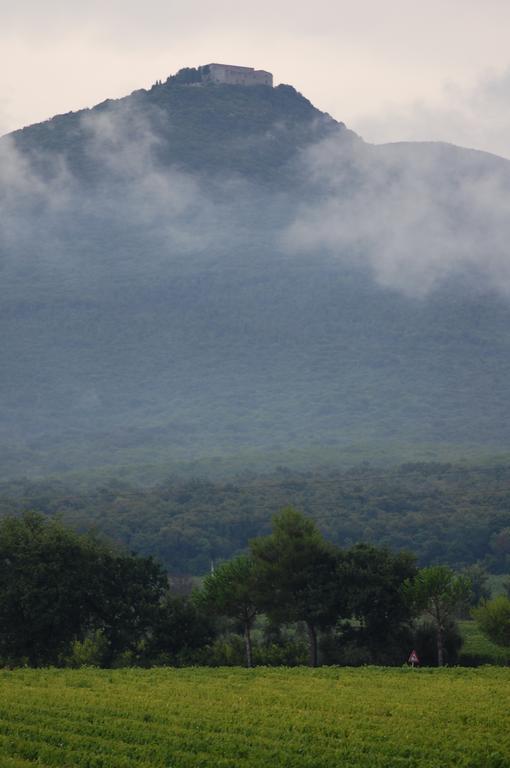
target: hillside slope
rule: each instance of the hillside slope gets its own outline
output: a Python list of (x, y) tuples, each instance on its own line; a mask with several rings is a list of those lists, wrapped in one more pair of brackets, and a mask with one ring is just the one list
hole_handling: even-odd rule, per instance
[(404, 446), (406, 452), (447, 444), (462, 452), (468, 445), (493, 450), (508, 447), (510, 432), (507, 412), (510, 353), (507, 257), (509, 165), (500, 158), (444, 145), (370, 146), (312, 105), (291, 87), (187, 86), (169, 82), (25, 129), (0, 140), (0, 243), (1, 295), (0, 465), (7, 476), (195, 458), (268, 451), (285, 456), (290, 450), (340, 450), (363, 444), (367, 454), (390, 442)]

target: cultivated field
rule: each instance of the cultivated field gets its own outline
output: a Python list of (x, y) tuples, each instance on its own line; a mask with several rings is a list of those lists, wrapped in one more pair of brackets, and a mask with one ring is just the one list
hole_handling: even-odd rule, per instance
[(475, 621), (470, 620), (468, 621), (460, 621), (459, 624), (463, 640), (463, 644), (460, 656), (460, 664), (464, 666), (477, 666), (481, 664), (492, 664), (505, 666), (510, 666), (510, 648), (499, 647), (486, 638), (482, 633)]
[(167, 668), (150, 670), (21, 670), (0, 672), (0, 767), (13, 768), (32, 766), (58, 766), (88, 768), (121, 768), (134, 766), (148, 768), (239, 768), (243, 766), (309, 768), (394, 768), (413, 766), (424, 768), (507, 768), (510, 764), (510, 669), (497, 668), (437, 670), (323, 668), (319, 670), (295, 669), (197, 669), (175, 670)]

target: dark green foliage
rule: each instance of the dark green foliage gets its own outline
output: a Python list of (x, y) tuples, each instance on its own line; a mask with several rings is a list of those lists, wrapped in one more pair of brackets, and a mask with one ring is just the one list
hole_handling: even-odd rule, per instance
[(260, 665), (277, 666), (288, 666), (305, 665), (309, 663), (309, 639), (303, 625), (284, 625), (277, 623), (266, 617), (259, 636), (258, 642), (254, 650), (255, 663)]
[[(412, 647), (416, 650), (421, 666), (435, 666), (437, 663), (437, 629), (435, 623), (429, 619), (419, 622), (415, 630), (414, 634), (410, 639), (410, 643), (407, 658)], [(460, 650), (462, 646), (462, 639), (457, 622), (453, 619), (447, 619), (444, 626), (443, 643), (444, 663), (450, 666), (454, 665), (458, 663)], [(406, 656), (401, 660), (406, 661)]]
[(488, 571), (505, 571), (505, 558), (495, 546), (501, 532), (510, 527), (510, 470), (507, 465), (481, 466), (422, 463), (387, 469), (365, 466), (346, 471), (293, 472), (282, 468), (269, 476), (240, 475), (230, 481), (172, 480), (146, 490), (115, 480), (91, 489), (77, 481), (45, 483), (23, 482), (0, 485), (0, 515), (18, 514), (31, 509), (52, 517), (58, 514), (65, 523), (79, 530), (95, 529), (142, 555), (153, 555), (172, 573), (204, 574), (208, 572), (211, 560), (227, 559), (247, 548), (249, 539), (269, 533), (272, 516), (289, 504), (300, 510), (316, 521), (328, 540), (345, 547), (362, 542), (415, 553), (419, 565), (445, 563), (456, 569), (485, 560)]
[(57, 523), (29, 513), (20, 519), (6, 518), (0, 522), (0, 657), (5, 661), (37, 665), (55, 663), (68, 654), (72, 642), (99, 632), (105, 643), (103, 661), (108, 665), (122, 652), (133, 649), (152, 625), (166, 582), (162, 569), (149, 559), (138, 558), (117, 553), (91, 537), (80, 536)]
[(466, 577), (457, 575), (447, 566), (431, 566), (420, 571), (412, 582), (408, 583), (407, 596), (411, 604), (415, 605), (418, 610), (422, 610), (432, 623), (435, 629), (436, 639), (436, 657), (438, 666), (443, 666), (446, 660), (446, 635), (448, 628), (453, 622), (457, 611), (469, 601), (470, 593), (470, 582)]
[(408, 660), (410, 650), (414, 644), (414, 627), (411, 623), (399, 625), (398, 630), (386, 633), (381, 637), (375, 637), (364, 631), (354, 622), (344, 622), (332, 631), (323, 634), (320, 639), (320, 654), (323, 664), (327, 665), (356, 666), (371, 665), (400, 666)]
[(487, 638), (499, 646), (510, 647), (510, 598), (502, 595), (473, 610), (473, 615), (482, 631)]
[(471, 609), (480, 605), (491, 597), (491, 589), (489, 585), (489, 575), (486, 569), (480, 563), (476, 563), (463, 569), (462, 574), (468, 581), (470, 594), (462, 613), (463, 618), (470, 618)]
[(508, 666), (510, 663), (510, 647), (506, 647), (496, 645), (483, 634), (480, 628), (474, 619), (459, 621), (459, 627), (462, 634), (463, 642), (462, 650), (459, 657), (459, 663), (463, 666), (496, 665), (504, 665)]
[[(417, 574), (413, 558), (405, 554), (396, 555), (382, 549), (360, 545), (347, 550), (340, 550), (325, 541), (313, 522), (289, 507), (274, 518), (272, 535), (251, 541), (251, 558), (241, 557), (223, 565), (214, 574), (206, 578), (198, 603), (207, 606), (218, 615), (226, 615), (236, 620), (245, 637), (247, 667), (255, 663), (294, 663), (301, 658), (306, 635), (309, 665), (316, 666), (319, 660), (329, 663), (368, 663), (399, 664), (406, 658), (412, 639), (413, 606), (407, 601), (403, 586)], [(264, 612), (264, 622), (256, 628), (257, 642), (252, 650), (251, 632), (256, 614)]]
[[(146, 643), (142, 653), (142, 659), (149, 663), (180, 665), (192, 663), (200, 657), (196, 652), (213, 642), (215, 635), (215, 629), (210, 617), (197, 603), (187, 598), (173, 596), (168, 594), (161, 605), (153, 622), (150, 636)], [(203, 658), (207, 664), (207, 654)]]
[[(0, 661), (8, 663), (120, 666), (130, 664), (238, 664), (240, 638), (228, 631), (238, 629), (244, 633), (246, 664), (301, 664), (306, 626), (310, 666), (317, 666), (319, 641), (324, 660), (330, 663), (400, 663), (413, 639), (411, 624), (417, 609), (423, 609), (434, 621), (440, 664), (443, 660), (453, 614), (464, 594), (467, 580), (440, 566), (416, 572), (412, 557), (361, 544), (343, 551), (325, 540), (313, 521), (289, 507), (274, 518), (272, 534), (251, 541), (251, 557), (241, 556), (219, 566), (190, 598), (170, 594), (166, 575), (154, 561), (117, 552), (91, 536), (80, 536), (34, 513), (0, 522)], [(213, 620), (220, 616), (233, 620), (230, 628)], [(266, 613), (255, 626), (256, 615)], [(252, 630), (257, 634), (253, 645)]]
[[(171, 84), (178, 85), (186, 85), (200, 83), (202, 82), (202, 77), (207, 71), (208, 67), (191, 68), (187, 67), (181, 69), (174, 75), (169, 77), (166, 82), (167, 85)], [(159, 82), (156, 87), (162, 85)]]
[(107, 642), (108, 651), (104, 660), (106, 666), (111, 665), (115, 658), (124, 652), (135, 652), (140, 643), (152, 629), (159, 616), (159, 604), (166, 590), (167, 584), (165, 573), (159, 564), (149, 558), (142, 558), (121, 554), (103, 556), (98, 562), (93, 597), (90, 624), (93, 629), (100, 630)]
[(359, 623), (346, 634), (355, 637), (357, 645), (366, 648), (370, 654), (372, 663), (385, 663), (390, 653), (394, 657), (405, 652), (408, 641), (410, 624), (415, 614), (414, 608), (404, 589), (406, 582), (414, 580), (417, 573), (414, 557), (406, 553), (394, 554), (386, 550), (372, 546), (358, 545), (346, 551), (339, 565), (339, 588), (349, 595), (352, 608), (352, 615)]
[(317, 631), (332, 626), (340, 616), (350, 613), (347, 593), (341, 591), (337, 578), (337, 567), (342, 554), (324, 540), (314, 522), (291, 508), (287, 508), (273, 518), (273, 531), (271, 535), (252, 540), (250, 550), (256, 567), (257, 591), (257, 603), (271, 618), (284, 623), (303, 621), (306, 625), (309, 637), (309, 666), (317, 666)]
[[(96, 147), (97, 157), (88, 151), (91, 120), (105, 118), (122, 123), (122, 139), (138, 143), (146, 143), (148, 132), (154, 141), (151, 155), (161, 169), (175, 166), (181, 169), (218, 174), (225, 177), (231, 174), (246, 175), (248, 181), (269, 181), (278, 185), (288, 182), (286, 167), (297, 150), (328, 135), (332, 131), (345, 130), (346, 136), (354, 136), (339, 123), (317, 109), (291, 86), (281, 85), (275, 88), (224, 85), (220, 86), (189, 87), (202, 78), (198, 70), (188, 68), (149, 90), (140, 89), (126, 98), (106, 101), (91, 109), (62, 115), (11, 134), (18, 148), (32, 158), (47, 172), (56, 155), (64, 158), (73, 172), (92, 183), (105, 178), (104, 159)], [(114, 138), (113, 149), (118, 149)]]
[(89, 625), (97, 582), (96, 566), (101, 553), (95, 543), (35, 514), (27, 514), (21, 519), (4, 519), (0, 524), (0, 658), (17, 663), (24, 660), (30, 664), (55, 663), (73, 639), (81, 635)]
[[(510, 426), (506, 417), (510, 368), (509, 302), (454, 279), (420, 301), (377, 285), (355, 252), (288, 254), (281, 240), (290, 223), (323, 195), (300, 163), (304, 150), (333, 134), (347, 162), (336, 184), (349, 197), (356, 183), (351, 167), (362, 142), (290, 87), (194, 86), (198, 72), (188, 68), (163, 85), (24, 129), (10, 137), (23, 159), (32, 161), (34, 174), (2, 217), (18, 235), (1, 248), (0, 352), (3, 374), (0, 383), (0, 465), (4, 476), (38, 475), (86, 469), (184, 461), (234, 455), (246, 468), (255, 452), (289, 457), (299, 445), (301, 464), (312, 466), (318, 453), (357, 459), (360, 450), (370, 457), (388, 451), (388, 443), (399, 443), (399, 454), (435, 456), (442, 445), (459, 455), (474, 447), (492, 451), (508, 445)], [(8, 198), (19, 173), (0, 192)], [(64, 165), (71, 176), (62, 186), (59, 173)], [(50, 184), (47, 198), (39, 198), (40, 185)]]
[(252, 667), (252, 646), (251, 631), (259, 609), (257, 604), (258, 580), (259, 575), (254, 560), (246, 556), (239, 556), (228, 562), (221, 564), (213, 573), (205, 578), (198, 603), (216, 614), (226, 616), (239, 622), (242, 627), (245, 639), (246, 651), (246, 667)]

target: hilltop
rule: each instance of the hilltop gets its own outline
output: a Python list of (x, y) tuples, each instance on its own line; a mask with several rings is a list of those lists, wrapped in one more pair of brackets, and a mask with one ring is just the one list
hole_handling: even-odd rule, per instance
[(247, 175), (250, 179), (263, 180), (273, 179), (284, 170), (297, 151), (336, 132), (352, 135), (343, 125), (314, 107), (312, 103), (288, 84), (275, 87), (206, 84), (199, 88), (193, 86), (179, 74), (169, 77), (165, 83), (156, 83), (149, 89), (141, 89), (122, 99), (110, 99), (92, 108), (57, 116), (49, 120), (14, 132), (10, 137), (20, 152), (31, 157), (42, 170), (48, 170), (48, 163), (56, 157), (63, 158), (72, 172), (87, 180), (100, 178), (104, 169), (99, 156), (87, 151), (94, 128), (98, 127), (109, 133), (110, 148), (115, 152), (119, 142), (147, 142), (149, 136), (155, 161), (159, 168), (176, 168), (192, 172)]

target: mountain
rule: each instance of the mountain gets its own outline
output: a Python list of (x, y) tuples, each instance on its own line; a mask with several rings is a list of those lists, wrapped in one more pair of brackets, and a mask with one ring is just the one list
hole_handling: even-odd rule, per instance
[(159, 171), (170, 168), (193, 173), (247, 176), (251, 181), (276, 179), (293, 158), (297, 150), (339, 131), (355, 138), (344, 126), (318, 110), (291, 86), (281, 84), (277, 87), (207, 86), (182, 85), (174, 75), (164, 84), (157, 84), (148, 90), (139, 90), (120, 100), (108, 100), (91, 109), (63, 115), (10, 134), (17, 149), (42, 171), (51, 172), (57, 159), (63, 160), (69, 170), (83, 181), (96, 181), (104, 176), (105, 162), (110, 175), (112, 161), (121, 177), (129, 174), (129, 161), (138, 163), (150, 160)]
[(510, 374), (509, 162), (499, 157), (442, 144), (369, 145), (290, 87), (247, 86), (186, 83), (176, 75), (162, 84), (18, 131), (0, 139), (0, 355), (0, 463), (4, 477), (88, 470), (226, 457), (249, 466), (257, 455), (269, 455), (278, 463), (399, 456), (463, 455), (505, 450), (509, 444), (508, 385)]

